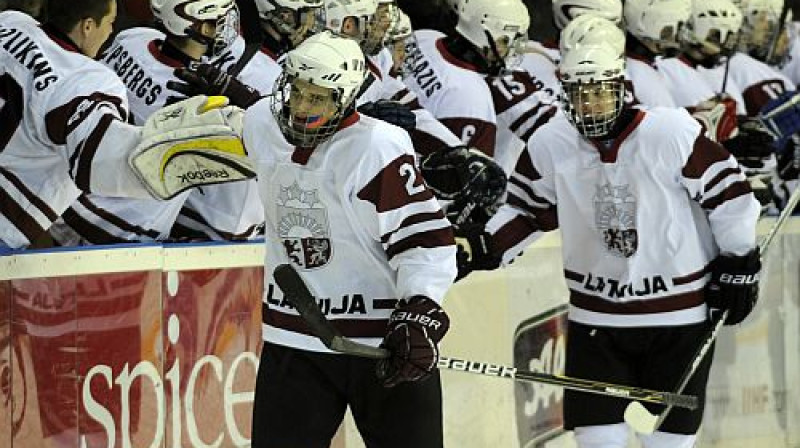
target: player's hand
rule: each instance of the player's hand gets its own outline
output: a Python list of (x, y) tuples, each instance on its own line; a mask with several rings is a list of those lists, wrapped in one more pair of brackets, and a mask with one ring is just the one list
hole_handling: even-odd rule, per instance
[(386, 335), (381, 345), (392, 353), (390, 357), (379, 361), (377, 365), (377, 374), (385, 387), (392, 387), (405, 381), (417, 381), (428, 377), (436, 366), (439, 355), (438, 344), (449, 329), (449, 318), (443, 309), (431, 299), (424, 296), (413, 296), (406, 301), (402, 301), (390, 318)]
[(712, 262), (711, 269), (712, 278), (707, 285), (705, 291), (706, 302), (712, 312), (728, 310), (729, 314), (724, 325), (734, 325), (743, 321), (751, 312), (755, 306), (758, 298), (759, 280), (761, 266), (760, 251), (757, 247), (744, 256), (720, 255)]
[(208, 95), (220, 95), (228, 97), (231, 104), (242, 108), (246, 108), (258, 101), (261, 97), (260, 92), (241, 82), (229, 74), (210, 64), (199, 64), (193, 68), (185, 67), (175, 69), (174, 75), (184, 82), (167, 81), (167, 88), (188, 97), (201, 94)]
[(454, 201), (444, 207), (446, 215), (456, 230), (474, 224), (484, 225), (496, 211), (500, 200), (506, 189), (507, 178), (503, 169), (492, 159), (476, 149), (461, 146), (436, 151), (423, 158), (420, 164), (420, 169), (424, 179), (437, 198)]
[(692, 109), (692, 116), (701, 123), (704, 128), (707, 137), (717, 142), (722, 142), (732, 137), (736, 133), (737, 125), (736, 104), (735, 100), (728, 95), (724, 95), (720, 98), (711, 98), (700, 103)]
[(731, 153), (744, 168), (749, 169), (762, 169), (769, 158), (770, 159), (775, 152), (774, 139), (767, 131), (761, 123), (753, 119), (745, 119), (740, 122), (738, 134), (734, 137), (723, 142), (723, 146)]
[(408, 106), (389, 100), (382, 99), (377, 101), (366, 103), (357, 108), (359, 113), (384, 121), (399, 127), (407, 131), (410, 131), (416, 128), (416, 116)]
[(492, 270), (498, 268), (501, 263), (501, 258), (493, 253), (493, 247), (492, 236), (486, 231), (482, 225), (470, 225), (456, 230), (456, 240), (457, 250), (456, 259), (458, 271), (456, 281), (460, 280), (475, 270)]

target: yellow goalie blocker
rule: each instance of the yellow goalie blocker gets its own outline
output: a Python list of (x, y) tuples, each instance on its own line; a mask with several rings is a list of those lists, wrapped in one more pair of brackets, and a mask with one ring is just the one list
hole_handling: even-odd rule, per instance
[(228, 104), (228, 99), (221, 96), (208, 96), (199, 95), (160, 109), (149, 117), (142, 129), (141, 141), (131, 154), (129, 162), (133, 170), (154, 197), (164, 200), (169, 199), (192, 187), (244, 180), (256, 177), (255, 173), (241, 140), (244, 110)]

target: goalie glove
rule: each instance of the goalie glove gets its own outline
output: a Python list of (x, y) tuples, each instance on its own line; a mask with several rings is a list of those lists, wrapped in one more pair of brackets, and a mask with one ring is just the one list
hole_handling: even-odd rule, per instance
[(129, 163), (135, 173), (155, 198), (164, 200), (172, 198), (184, 191), (196, 186), (243, 180), (255, 177), (255, 172), (241, 141), (243, 111), (235, 106), (228, 106), (228, 100), (224, 97), (196, 96), (159, 110), (148, 118), (142, 129), (142, 140), (129, 157)]
[(421, 160), (420, 169), (424, 179), (437, 198), (453, 202), (444, 206), (446, 215), (456, 229), (474, 224), (484, 224), (496, 212), (499, 202), (506, 190), (507, 178), (503, 169), (492, 159), (476, 149), (462, 146), (435, 151)]
[(408, 106), (389, 100), (382, 99), (374, 102), (368, 102), (362, 105), (357, 109), (359, 113), (384, 121), (399, 127), (407, 131), (410, 131), (416, 128), (416, 116)]
[(418, 295), (401, 302), (390, 316), (386, 335), (380, 345), (390, 351), (390, 357), (380, 360), (377, 365), (377, 374), (385, 387), (391, 387), (406, 381), (417, 381), (428, 377), (436, 366), (439, 355), (438, 344), (449, 328), (449, 318), (441, 306), (428, 297)]
[[(174, 72), (175, 76), (184, 82), (170, 81), (166, 84), (167, 88), (188, 97), (199, 95), (220, 96), (225, 96), (229, 98), (231, 104), (245, 109), (261, 99), (261, 95), (258, 91), (236, 79), (236, 78), (209, 64), (199, 64), (191, 68), (187, 67), (178, 68)], [(171, 98), (179, 100), (178, 96)]]
[(706, 286), (705, 293), (706, 302), (712, 312), (728, 310), (729, 314), (724, 325), (734, 325), (743, 321), (750, 313), (756, 304), (758, 298), (759, 276), (761, 268), (760, 251), (757, 247), (744, 256), (726, 255), (720, 255), (711, 263), (711, 279)]

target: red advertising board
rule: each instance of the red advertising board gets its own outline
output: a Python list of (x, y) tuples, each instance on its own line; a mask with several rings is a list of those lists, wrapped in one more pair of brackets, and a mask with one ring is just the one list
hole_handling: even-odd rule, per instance
[(264, 269), (257, 267), (179, 271), (152, 270), (118, 273), (18, 279), (0, 282), (0, 446), (16, 448), (77, 447), (218, 447), (245, 446), (249, 443), (252, 402), (260, 340), (260, 308)]

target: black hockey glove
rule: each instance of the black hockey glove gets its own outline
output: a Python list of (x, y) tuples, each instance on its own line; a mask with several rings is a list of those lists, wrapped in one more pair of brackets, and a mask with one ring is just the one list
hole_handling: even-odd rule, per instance
[(389, 319), (388, 329), (381, 346), (391, 351), (390, 357), (379, 361), (377, 365), (377, 374), (385, 387), (392, 387), (404, 381), (417, 381), (428, 377), (436, 367), (439, 354), (438, 343), (449, 329), (449, 319), (446, 313), (436, 302), (424, 296), (414, 296), (405, 301), (401, 301)]
[(711, 271), (712, 277), (705, 290), (706, 301), (711, 312), (729, 310), (729, 314), (724, 325), (734, 325), (743, 321), (750, 313), (756, 304), (758, 298), (759, 278), (761, 268), (760, 251), (758, 246), (745, 256), (720, 255), (711, 263)]
[(745, 170), (764, 168), (766, 159), (770, 158), (775, 151), (774, 142), (774, 138), (769, 134), (761, 123), (754, 119), (741, 119), (739, 126), (739, 133), (734, 137), (723, 142), (723, 146), (735, 157)]
[(460, 280), (475, 270), (492, 270), (500, 267), (501, 262), (501, 258), (493, 253), (493, 247), (492, 236), (486, 231), (482, 225), (472, 225), (460, 228), (456, 232), (456, 240), (457, 250), (456, 259), (458, 271), (456, 281)]
[(784, 148), (777, 153), (777, 171), (781, 180), (786, 181), (790, 181), (797, 180), (800, 176), (800, 137), (794, 136), (788, 140)]
[(200, 64), (192, 68), (185, 67), (176, 69), (174, 75), (184, 82), (167, 81), (167, 88), (188, 97), (201, 94), (208, 95), (220, 95), (228, 97), (231, 104), (245, 109), (259, 100), (262, 96), (258, 91), (236, 79), (236, 78), (209, 64)]
[(462, 146), (435, 151), (421, 160), (420, 169), (424, 179), (437, 198), (454, 201), (445, 208), (446, 215), (456, 229), (474, 224), (483, 225), (496, 211), (499, 201), (505, 192), (507, 180), (504, 170), (492, 159), (476, 149)]
[(362, 105), (357, 109), (359, 113), (384, 121), (399, 127), (407, 131), (410, 131), (416, 128), (416, 116), (408, 106), (389, 100), (382, 99), (375, 102), (369, 102)]

